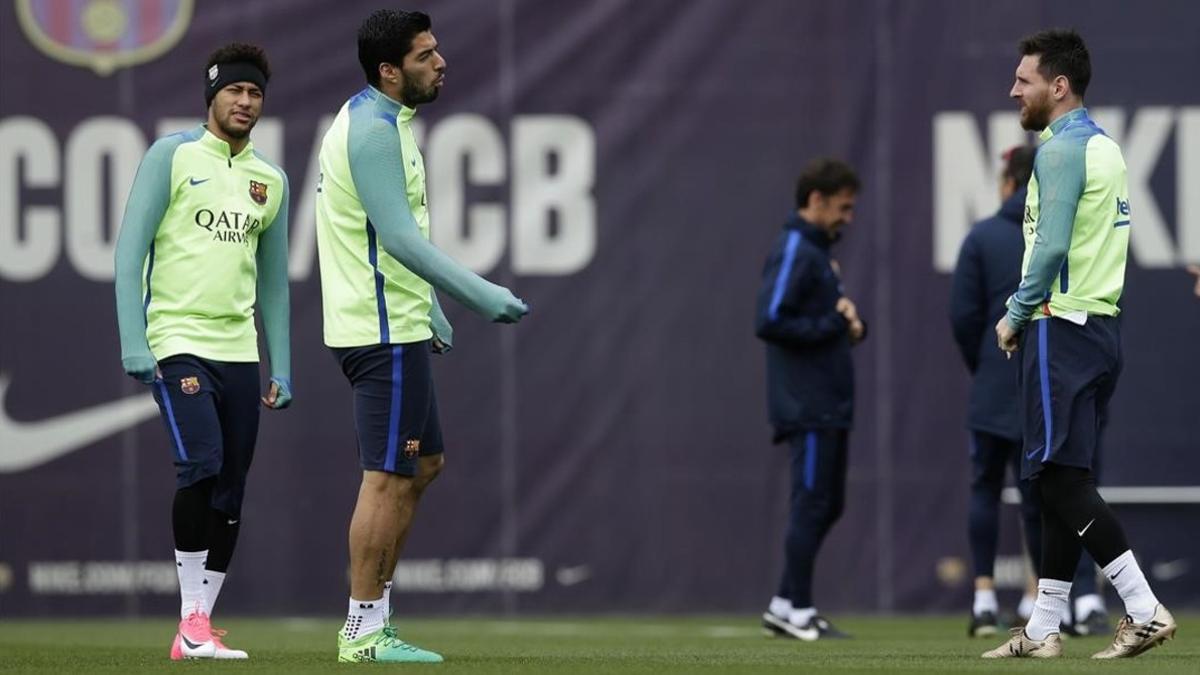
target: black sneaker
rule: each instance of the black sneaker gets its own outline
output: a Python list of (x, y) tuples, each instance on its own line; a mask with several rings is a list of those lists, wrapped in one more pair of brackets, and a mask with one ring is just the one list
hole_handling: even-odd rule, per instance
[(1107, 614), (1102, 611), (1091, 611), (1080, 621), (1076, 621), (1074, 626), (1079, 635), (1084, 636), (1090, 636), (1107, 635), (1113, 632), (1113, 628), (1110, 626)]
[(987, 637), (992, 636), (998, 633), (998, 622), (996, 614), (990, 610), (977, 615), (973, 614), (969, 625), (968, 632), (968, 637)]
[(809, 630), (815, 629), (818, 635), (818, 639), (850, 639), (850, 635), (838, 629), (828, 620), (824, 617), (819, 615), (815, 615), (810, 620), (803, 628)]

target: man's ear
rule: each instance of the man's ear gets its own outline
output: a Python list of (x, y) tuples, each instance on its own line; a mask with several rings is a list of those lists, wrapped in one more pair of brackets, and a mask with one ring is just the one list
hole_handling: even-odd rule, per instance
[(1063, 75), (1059, 75), (1054, 80), (1052, 86), (1052, 94), (1056, 101), (1060, 101), (1068, 95), (1070, 87), (1068, 79)]

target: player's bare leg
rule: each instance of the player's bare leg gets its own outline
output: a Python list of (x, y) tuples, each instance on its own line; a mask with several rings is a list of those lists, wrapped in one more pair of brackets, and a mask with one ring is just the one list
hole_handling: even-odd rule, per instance
[(387, 590), (400, 551), (405, 543), (416, 507), (424, 491), (441, 470), (442, 455), (419, 458), (416, 475), (410, 477), (379, 471), (365, 471), (350, 529), (349, 540), (350, 547), (351, 605), (347, 622), (339, 636), (339, 662), (367, 661), (441, 662), (442, 656), (406, 643), (399, 639), (388, 620)]
[[(402, 521), (401, 530), (396, 540), (389, 563), (388, 570), (393, 570), (405, 545), (415, 511), (417, 505), (427, 488), (440, 473), (444, 464), (443, 454), (419, 457), (416, 476), (412, 478), (412, 484), (402, 497)], [(385, 581), (390, 580), (390, 573)]]
[[(404, 548), (417, 505), (426, 489), (439, 474), (444, 464), (444, 455), (439, 454), (418, 458), (417, 472), (413, 479), (411, 489), (405, 493), (401, 507), (403, 513), (402, 520), (402, 530), (396, 541), (386, 569), (393, 574), (397, 562)], [(384, 605), (383, 612), (386, 628), (390, 630), (390, 574), (384, 585)]]
[(394, 567), (397, 542), (407, 530), (412, 514), (410, 493), (414, 490), (415, 478), (378, 471), (364, 471), (361, 485), (349, 532), (351, 597), (362, 599), (382, 598), (384, 583), (391, 578), (391, 571)]

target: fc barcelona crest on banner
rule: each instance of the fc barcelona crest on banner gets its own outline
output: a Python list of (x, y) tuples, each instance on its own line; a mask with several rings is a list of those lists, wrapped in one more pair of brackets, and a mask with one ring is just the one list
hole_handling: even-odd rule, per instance
[(148, 62), (163, 55), (177, 44), (189, 25), (193, 9), (193, 0), (16, 0), (16, 8), (21, 28), (33, 45), (53, 59), (73, 65), (91, 68), (100, 76), (110, 76), (116, 69)]
[(268, 185), (250, 179), (249, 195), (256, 204), (263, 205), (267, 202), (267, 193)]

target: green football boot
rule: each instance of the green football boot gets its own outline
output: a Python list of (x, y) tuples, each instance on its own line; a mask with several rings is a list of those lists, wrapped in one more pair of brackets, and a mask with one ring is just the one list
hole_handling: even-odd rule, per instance
[(355, 640), (347, 640), (339, 631), (338, 640), (339, 651), (338, 662), (375, 662), (398, 663), (441, 663), (444, 657), (436, 653), (413, 646), (396, 637), (395, 629), (389, 624), (378, 631), (362, 636)]

